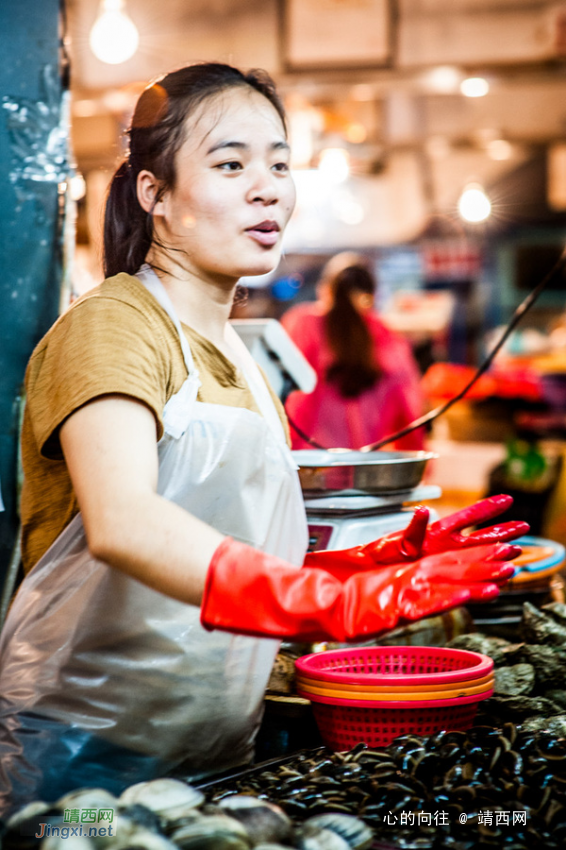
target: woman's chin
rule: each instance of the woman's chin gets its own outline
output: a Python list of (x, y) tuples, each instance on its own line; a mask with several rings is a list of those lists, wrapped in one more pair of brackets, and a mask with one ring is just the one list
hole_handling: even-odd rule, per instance
[(276, 255), (278, 256), (267, 259), (267, 257), (264, 262), (251, 264), (245, 267), (245, 270), (242, 270), (240, 277), (256, 277), (268, 274), (274, 270), (279, 263), (280, 255)]

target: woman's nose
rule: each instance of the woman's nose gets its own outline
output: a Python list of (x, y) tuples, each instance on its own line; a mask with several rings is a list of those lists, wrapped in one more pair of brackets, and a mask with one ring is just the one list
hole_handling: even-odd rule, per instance
[(279, 193), (276, 176), (271, 171), (261, 168), (255, 173), (248, 194), (248, 198), (253, 202), (269, 205), (276, 203), (279, 198)]

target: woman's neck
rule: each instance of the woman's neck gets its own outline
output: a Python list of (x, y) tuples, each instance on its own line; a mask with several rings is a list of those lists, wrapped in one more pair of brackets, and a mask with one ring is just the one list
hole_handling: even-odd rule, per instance
[(160, 262), (161, 258), (149, 256), (147, 260), (158, 276), (172, 301), (180, 321), (193, 329), (219, 347), (223, 347), (226, 326), (231, 310), (237, 281), (213, 281), (204, 279), (184, 268)]

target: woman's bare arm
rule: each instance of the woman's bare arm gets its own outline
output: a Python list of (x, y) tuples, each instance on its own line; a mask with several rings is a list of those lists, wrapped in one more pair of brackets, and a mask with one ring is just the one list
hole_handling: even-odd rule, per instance
[(153, 588), (184, 602), (199, 605), (210, 560), (223, 535), (175, 504), (156, 494), (158, 470), (155, 418), (143, 403), (121, 396), (104, 396), (80, 408), (65, 421), (60, 432), (61, 445), (83, 518), (89, 549), (95, 557), (127, 573)]

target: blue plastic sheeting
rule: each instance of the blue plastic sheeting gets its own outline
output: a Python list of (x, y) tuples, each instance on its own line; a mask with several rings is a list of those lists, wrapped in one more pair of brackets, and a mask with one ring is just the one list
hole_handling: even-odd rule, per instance
[(5, 818), (33, 800), (54, 802), (67, 793), (82, 787), (103, 788), (117, 796), (128, 786), (165, 774), (170, 765), (158, 763), (155, 759), (113, 744), (87, 731), (30, 712), (10, 715), (9, 708), (2, 707), (2, 732), (0, 739), (0, 817)]
[(26, 364), (35, 345), (57, 317), (60, 296), (63, 202), (60, 186), (67, 169), (67, 131), (62, 119), (62, 89), (59, 67), (59, 0), (20, 0), (2, 4), (0, 30), (2, 61), (0, 65), (0, 375), (0, 484), (5, 511), (0, 514), (0, 584), (4, 581), (18, 527), (17, 504), (17, 469), (19, 402)]

